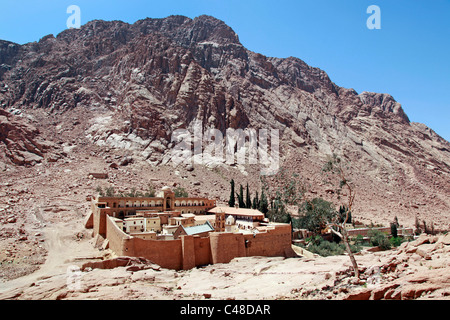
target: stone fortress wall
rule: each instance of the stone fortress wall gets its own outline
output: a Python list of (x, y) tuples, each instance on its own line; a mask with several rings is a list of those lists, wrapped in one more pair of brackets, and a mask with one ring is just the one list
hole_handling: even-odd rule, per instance
[[(236, 257), (259, 256), (283, 256), (288, 257), (293, 256), (291, 245), (290, 226), (282, 226), (255, 235), (238, 233), (220, 232), (211, 232), (208, 237), (185, 235), (173, 240), (145, 240), (130, 236), (121, 230), (110, 216), (105, 215), (106, 224), (105, 233), (94, 221), (94, 235), (102, 234), (107, 241), (110, 249), (118, 256), (126, 256), (143, 257), (165, 268), (176, 269), (190, 269), (197, 266), (219, 263), (227, 263)], [(95, 222), (103, 219), (94, 219)]]
[(146, 240), (128, 235), (118, 227), (111, 207), (102, 205), (105, 199), (99, 198), (93, 202), (93, 210), (86, 224), (86, 228), (93, 228), (93, 235), (103, 237), (108, 243), (109, 248), (118, 256), (126, 256), (143, 257), (165, 268), (178, 270), (183, 269), (187, 270), (199, 266), (218, 263), (227, 263), (236, 257), (259, 256), (282, 256), (289, 257), (295, 255), (291, 247), (291, 226), (287, 224), (279, 224), (264, 228), (264, 230), (257, 233), (240, 232), (225, 232), (218, 230), (209, 233), (208, 236), (184, 235), (177, 239), (169, 240)]

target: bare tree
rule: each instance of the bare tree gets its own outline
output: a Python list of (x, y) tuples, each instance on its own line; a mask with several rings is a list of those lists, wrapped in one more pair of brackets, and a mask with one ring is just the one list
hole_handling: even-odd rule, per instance
[(356, 260), (351, 250), (348, 238), (348, 234), (346, 226), (354, 201), (356, 193), (353, 184), (349, 179), (343, 161), (334, 153), (331, 158), (327, 161), (322, 170), (326, 173), (331, 180), (339, 179), (339, 186), (336, 191), (338, 195), (338, 199), (341, 199), (340, 195), (343, 188), (347, 189), (347, 199), (340, 208), (341, 214), (336, 215), (334, 219), (328, 225), (328, 226), (332, 232), (341, 238), (344, 243), (347, 253), (350, 259), (355, 273), (355, 277), (360, 278), (360, 274)]
[[(346, 188), (348, 194), (346, 202), (337, 213), (335, 210), (332, 214), (318, 218), (327, 222), (326, 226), (330, 228), (332, 232), (341, 238), (344, 243), (346, 250), (351, 260), (356, 277), (360, 278), (358, 266), (349, 244), (347, 231), (345, 225), (349, 219), (349, 215), (351, 211), (355, 197), (354, 187), (349, 179), (342, 162), (340, 158), (334, 154), (323, 167), (323, 171), (334, 180), (339, 179), (339, 183), (335, 193), (340, 197), (343, 188)], [(286, 168), (282, 168), (273, 179), (274, 184), (276, 186), (275, 194), (281, 195), (280, 199), (283, 203), (288, 204), (299, 205), (303, 202), (309, 204), (314, 212), (314, 200), (306, 200), (306, 193), (311, 187), (299, 178), (295, 173), (290, 176)], [(263, 189), (269, 190), (267, 181), (262, 178)]]

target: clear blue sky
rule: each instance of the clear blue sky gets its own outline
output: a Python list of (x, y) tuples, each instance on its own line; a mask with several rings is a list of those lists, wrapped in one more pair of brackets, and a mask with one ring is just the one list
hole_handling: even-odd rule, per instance
[[(425, 123), (443, 137), (450, 141), (450, 0), (341, 0), (317, 0), (313, 1), (293, 0), (168, 0), (164, 1), (142, 0), (116, 1), (112, 0), (0, 0), (0, 39), (16, 42), (21, 44), (38, 40), (48, 34), (57, 34), (66, 28), (66, 21), (69, 16), (66, 12), (68, 6), (74, 4), (80, 7), (82, 24), (94, 19), (119, 20), (131, 23), (147, 17), (160, 18), (175, 14), (180, 14), (193, 18), (202, 14), (212, 15), (224, 21), (235, 30), (244, 46), (251, 50), (268, 56), (281, 57), (296, 56), (312, 66), (322, 68), (337, 85), (354, 89), (358, 92), (371, 91), (391, 94), (402, 106), (412, 121)], [(370, 15), (366, 11), (369, 5), (378, 5), (381, 10), (381, 30), (369, 30), (365, 24)]]

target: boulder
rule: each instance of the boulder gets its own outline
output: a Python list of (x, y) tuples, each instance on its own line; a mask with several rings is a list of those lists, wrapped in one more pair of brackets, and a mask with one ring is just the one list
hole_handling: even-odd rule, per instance
[(348, 294), (344, 299), (345, 300), (369, 300), (371, 296), (372, 292), (372, 290), (370, 289), (363, 289), (356, 292)]
[(386, 293), (392, 291), (400, 285), (398, 284), (390, 284), (374, 289), (371, 294), (370, 299), (371, 300), (379, 300), (385, 298)]
[(101, 261), (88, 262), (83, 264), (81, 268), (82, 272), (88, 268), (95, 269), (95, 268), (100, 269), (113, 269), (119, 267), (123, 267), (140, 266), (136, 268), (134, 267), (129, 269), (129, 271), (134, 271), (151, 268), (155, 270), (160, 270), (160, 266), (159, 266), (144, 258), (136, 257), (118, 257), (110, 259)]
[(129, 164), (133, 163), (133, 158), (129, 156), (125, 157), (124, 157), (120, 160), (119, 165), (122, 166), (127, 166)]
[(118, 164), (113, 162), (114, 163), (112, 163), (108, 166), (113, 169), (116, 169), (120, 166)]
[(450, 245), (450, 233), (447, 233), (447, 234), (439, 239), (439, 242), (441, 242), (445, 245)]

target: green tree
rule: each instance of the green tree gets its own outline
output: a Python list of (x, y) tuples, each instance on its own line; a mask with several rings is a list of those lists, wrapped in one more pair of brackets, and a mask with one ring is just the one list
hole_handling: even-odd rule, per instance
[(425, 233), (428, 234), (430, 233), (425, 220), (423, 220), (423, 228)]
[(316, 198), (304, 201), (299, 207), (298, 211), (300, 218), (294, 220), (293, 222), (295, 227), (309, 230), (310, 231), (317, 235), (321, 234), (322, 230), (326, 228), (329, 222), (333, 220), (335, 215), (337, 214), (333, 204), (321, 198)]
[(415, 221), (415, 231), (414, 231), (416, 235), (418, 235), (422, 232), (418, 216), (416, 216)]
[(262, 189), (261, 192), (261, 198), (259, 202), (259, 206), (258, 210), (261, 211), (266, 217), (266, 215), (268, 211), (268, 201), (264, 192), (264, 189)]
[(103, 190), (101, 186), (97, 186), (96, 191), (100, 196), (104, 196), (104, 194)]
[(256, 191), (256, 194), (252, 202), (252, 209), (257, 209), (259, 208), (259, 204), (258, 191)]
[(287, 211), (284, 202), (282, 201), (280, 196), (279, 196), (271, 202), (271, 208), (267, 213), (267, 217), (270, 221), (284, 223), (290, 223), (291, 221), (291, 217), (289, 213)]
[(244, 186), (240, 185), (240, 190), (238, 195), (237, 193), (239, 208), (246, 208), (245, 201), (244, 203), (243, 187)]
[(175, 195), (175, 197), (188, 197), (188, 193), (183, 187), (179, 186), (177, 187), (173, 190)]
[(230, 194), (230, 198), (228, 202), (229, 207), (235, 207), (235, 183), (233, 178), (230, 182), (231, 190)]
[(398, 229), (400, 227), (399, 222), (397, 216), (395, 216), (394, 219), (394, 223)]
[(107, 187), (105, 190), (105, 193), (107, 197), (114, 197), (115, 193), (114, 187), (112, 185), (111, 187)]
[(155, 190), (155, 186), (154, 188), (153, 184), (149, 183), (147, 189), (147, 190), (144, 195), (146, 197), (155, 197), (156, 192)]
[(245, 202), (246, 208), (252, 209), (250, 208), (252, 208), (251, 195), (250, 195), (248, 183), (247, 182), (246, 189), (246, 204)]
[(126, 195), (129, 197), (136, 197), (136, 188), (134, 187), (132, 189), (131, 187), (131, 191)]
[(355, 242), (358, 245), (362, 245), (364, 242), (364, 237), (360, 234), (359, 233), (356, 237)]
[(395, 223), (391, 223), (390, 226), (391, 233), (392, 237), (396, 238), (398, 237), (398, 233), (397, 226)]

